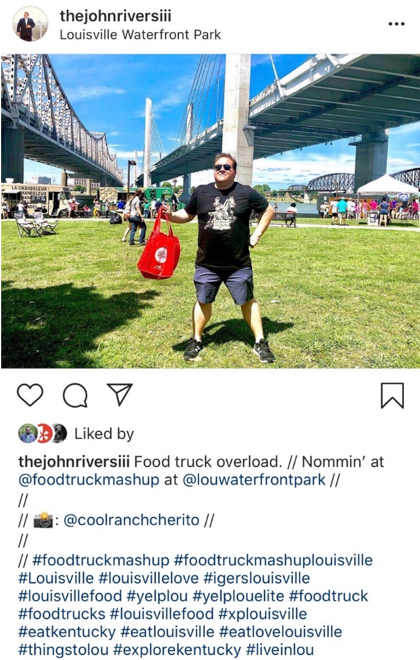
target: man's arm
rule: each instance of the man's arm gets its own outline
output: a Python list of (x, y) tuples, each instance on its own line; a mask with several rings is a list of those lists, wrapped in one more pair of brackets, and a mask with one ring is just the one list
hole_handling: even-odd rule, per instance
[(169, 221), (180, 224), (189, 222), (194, 219), (195, 215), (191, 215), (186, 212), (184, 208), (176, 212), (172, 212), (166, 204), (165, 209), (167, 213)]
[(250, 237), (249, 243), (251, 248), (255, 247), (258, 243), (262, 235), (264, 234), (270, 223), (274, 214), (274, 209), (269, 205), (266, 209), (261, 217), (259, 222), (254, 232)]

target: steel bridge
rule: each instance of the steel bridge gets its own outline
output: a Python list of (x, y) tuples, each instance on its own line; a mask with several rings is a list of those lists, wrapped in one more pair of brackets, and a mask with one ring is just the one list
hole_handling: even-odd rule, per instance
[(400, 181), (414, 186), (420, 190), (420, 167), (417, 168), (414, 168), (409, 170), (401, 171), (394, 174), (392, 176)]
[(121, 186), (123, 182), (123, 171), (118, 166), (116, 156), (109, 153), (106, 136), (104, 133), (89, 132), (75, 113), (58, 79), (48, 55), (16, 55), (2, 55), (1, 79), (2, 83), (1, 110), (2, 128), (2, 181), (7, 177), (14, 178), (16, 182), (23, 182), (23, 159), (25, 158), (67, 170), (77, 176), (97, 180), (103, 185), (114, 185)]
[(315, 192), (343, 192), (354, 191), (355, 175), (348, 173), (331, 173), (333, 174), (324, 175), (313, 179), (308, 183), (307, 190)]
[[(386, 129), (420, 121), (420, 55), (338, 55), (320, 54), (309, 58), (307, 62), (283, 78), (276, 80), (250, 101), (249, 110), (249, 124), (254, 128), (254, 159), (263, 158), (287, 151), (345, 138), (349, 139), (359, 135), (368, 136), (383, 135)], [(215, 124), (169, 154), (151, 168), (152, 183), (174, 178), (178, 176), (211, 168), (214, 154), (222, 148), (223, 120), (219, 120)]]
[[(348, 173), (334, 173), (325, 175), (313, 179), (305, 186), (298, 185), (290, 186), (288, 190), (294, 189), (305, 190), (309, 192), (345, 192), (354, 193), (355, 175)], [(414, 186), (420, 189), (420, 167), (397, 172), (390, 175), (394, 178), (400, 181)]]

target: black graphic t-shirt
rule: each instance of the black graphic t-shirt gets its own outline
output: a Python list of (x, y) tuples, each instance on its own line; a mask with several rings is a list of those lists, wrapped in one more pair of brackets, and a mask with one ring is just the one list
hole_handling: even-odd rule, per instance
[(207, 268), (228, 269), (237, 269), (251, 265), (249, 250), (249, 220), (252, 210), (258, 213), (263, 212), (269, 206), (266, 199), (249, 186), (235, 182), (229, 189), (223, 190), (217, 189), (214, 183), (197, 187), (184, 210), (190, 215), (197, 215), (199, 224), (198, 245), (196, 264)]

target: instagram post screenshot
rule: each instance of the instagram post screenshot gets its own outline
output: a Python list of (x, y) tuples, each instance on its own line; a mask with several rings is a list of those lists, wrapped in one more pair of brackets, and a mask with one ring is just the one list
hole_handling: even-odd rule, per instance
[(313, 656), (319, 660), (389, 660), (418, 657), (418, 556), (420, 349), (420, 58), (418, 51), (418, 8), (412, 6), (319, 3), (315, 6), (222, 4), (212, 6), (186, 0), (121, 4), (45, 1), (38, 5), (9, 4), (1, 7), (1, 399), (5, 432), (1, 477), (3, 501), (10, 513), (2, 537), (2, 655), (8, 660), (69, 657), (167, 659), (173, 657), (239, 659)]

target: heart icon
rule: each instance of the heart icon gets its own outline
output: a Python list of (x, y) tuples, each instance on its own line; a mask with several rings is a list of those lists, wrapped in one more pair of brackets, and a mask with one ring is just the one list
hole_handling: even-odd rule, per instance
[(37, 402), (43, 395), (43, 389), (41, 385), (37, 384), (30, 385), (26, 384), (21, 384), (17, 390), (17, 394), (21, 400), (29, 406), (31, 406)]

